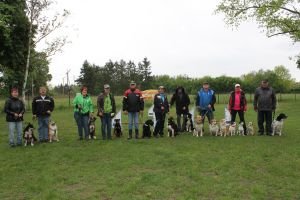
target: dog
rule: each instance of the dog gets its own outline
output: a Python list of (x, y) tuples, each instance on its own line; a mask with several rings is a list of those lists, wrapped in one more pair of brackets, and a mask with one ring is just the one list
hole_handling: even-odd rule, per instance
[(154, 125), (154, 124), (153, 120), (149, 119), (150, 120), (146, 120), (143, 126), (143, 131), (142, 138), (148, 137), (146, 138), (151, 138), (152, 132), (151, 134), (151, 129), (150, 127)]
[(281, 136), (282, 134), (283, 125), (285, 120), (286, 118), (287, 120), (288, 115), (287, 117), (284, 113), (280, 113), (277, 117), (272, 123), (272, 136), (277, 135)]
[(175, 122), (173, 117), (169, 117), (168, 120), (168, 137), (175, 137), (178, 133), (178, 127), (176, 123)]
[(93, 116), (89, 118), (88, 127), (89, 125), (89, 139), (96, 139), (95, 128), (95, 122), (97, 118)]
[(218, 136), (219, 134), (219, 127), (217, 123), (216, 119), (212, 119), (210, 124), (209, 127), (210, 134), (213, 136)]
[(240, 122), (238, 128), (238, 133), (237, 131), (238, 135), (245, 136), (244, 128), (243, 125), (244, 127), (244, 122)]
[(220, 122), (220, 135), (226, 137), (228, 132), (227, 130), (227, 126), (225, 118), (224, 120), (223, 118)]
[(185, 123), (186, 125), (185, 130), (188, 132), (192, 132), (194, 129), (193, 125), (192, 114), (190, 113), (188, 113), (185, 119)]
[(248, 122), (247, 129), (247, 135), (249, 135), (253, 136), (254, 134), (254, 130), (253, 123), (252, 122)]
[(119, 138), (123, 135), (121, 126), (120, 119), (114, 119), (114, 133), (115, 137), (118, 137)]
[(202, 137), (203, 135), (203, 117), (199, 115), (196, 117), (195, 124), (195, 126), (193, 132), (193, 136), (200, 137), (198, 136)]
[(24, 146), (27, 146), (29, 144), (32, 146), (34, 146), (34, 142), (37, 141), (36, 137), (34, 135), (34, 126), (30, 123), (24, 128), (23, 133), (23, 137), (25, 141)]
[(52, 141), (57, 141), (57, 142), (59, 141), (58, 136), (58, 129), (56, 123), (54, 121), (50, 121), (48, 125), (48, 130), (49, 140), (50, 144)]
[(232, 136), (236, 134), (236, 122), (233, 122), (229, 127), (229, 131), (228, 129), (230, 136)]

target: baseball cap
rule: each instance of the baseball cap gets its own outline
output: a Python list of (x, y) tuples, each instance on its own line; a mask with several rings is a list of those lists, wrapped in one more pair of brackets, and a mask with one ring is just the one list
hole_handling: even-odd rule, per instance
[(104, 87), (104, 89), (106, 89), (110, 88), (110, 85), (109, 84), (105, 84)]
[(240, 84), (235, 84), (235, 87), (240, 87)]
[(136, 85), (135, 81), (131, 81), (130, 84), (131, 85)]

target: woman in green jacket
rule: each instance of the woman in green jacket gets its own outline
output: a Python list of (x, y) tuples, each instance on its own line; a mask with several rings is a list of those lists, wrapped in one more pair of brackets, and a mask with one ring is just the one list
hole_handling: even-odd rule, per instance
[(81, 89), (81, 93), (78, 93), (74, 99), (73, 101), (74, 109), (74, 117), (76, 121), (78, 128), (79, 139), (82, 140), (83, 138), (83, 129), (85, 134), (85, 139), (88, 139), (89, 137), (89, 125), (88, 127), (89, 117), (91, 117), (93, 114), (93, 103), (91, 98), (87, 93), (87, 87), (83, 86)]

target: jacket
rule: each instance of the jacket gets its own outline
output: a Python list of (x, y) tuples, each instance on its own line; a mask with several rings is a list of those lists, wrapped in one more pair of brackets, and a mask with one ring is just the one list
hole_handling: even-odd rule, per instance
[(213, 112), (214, 111), (215, 111), (214, 105), (216, 101), (215, 93), (212, 89), (208, 89), (208, 90), (207, 94), (204, 90), (205, 89), (201, 89), (197, 94), (196, 97), (196, 106), (200, 108), (200, 110), (208, 110), (208, 106), (210, 103)]
[[(153, 111), (156, 113), (168, 113), (169, 111), (169, 105), (168, 100), (166, 94), (165, 97), (164, 102), (162, 99), (160, 94), (156, 94), (154, 97), (154, 106)], [(163, 106), (163, 110), (162, 108)]]
[(271, 111), (276, 109), (276, 95), (274, 90), (270, 87), (266, 88), (258, 87), (255, 91), (254, 100), (253, 104), (255, 109), (257, 109), (260, 111)]
[[(184, 88), (182, 87), (178, 87), (175, 92), (171, 98), (170, 105), (172, 106), (176, 101), (176, 111), (177, 115), (185, 114), (189, 113), (188, 107), (190, 103), (190, 99), (188, 95), (185, 92)], [(182, 91), (181, 96), (178, 92), (179, 89), (183, 90)], [(184, 107), (187, 109), (183, 110), (183, 108)]]
[(85, 97), (80, 93), (78, 93), (74, 99), (73, 102), (74, 108), (74, 112), (79, 112), (80, 114), (87, 115), (90, 113), (93, 113), (93, 105), (91, 97), (88, 95), (85, 96)]
[[(246, 94), (242, 91), (240, 91), (240, 110), (245, 111), (247, 110), (247, 103), (245, 95)], [(229, 111), (233, 110), (235, 102), (235, 91), (232, 91), (230, 95), (228, 110), (229, 108)]]
[[(104, 111), (104, 103), (105, 95), (106, 94), (102, 93), (98, 96), (97, 102), (98, 114), (101, 112), (102, 114)], [(112, 113), (116, 113), (116, 108), (115, 99), (114, 97), (110, 92), (109, 95), (111, 101), (112, 109)]]
[(144, 102), (142, 94), (140, 90), (136, 89), (132, 91), (133, 90), (129, 89), (125, 91), (123, 99), (123, 111), (133, 112), (137, 112), (145, 110), (144, 109)]
[(49, 109), (52, 113), (54, 109), (54, 102), (53, 98), (49, 97), (50, 96), (45, 96), (44, 100), (41, 96), (38, 96), (34, 98), (32, 102), (32, 113), (33, 115), (37, 115), (37, 117), (46, 116), (50, 116), (49, 112), (48, 114), (47, 112)]
[(24, 115), (23, 114), (25, 113), (25, 107), (23, 101), (17, 98), (15, 98), (11, 96), (11, 97), (8, 98), (5, 103), (4, 111), (6, 114), (6, 121), (9, 122), (16, 122), (23, 121), (23, 116), (21, 117), (15, 117), (14, 115), (15, 113)]

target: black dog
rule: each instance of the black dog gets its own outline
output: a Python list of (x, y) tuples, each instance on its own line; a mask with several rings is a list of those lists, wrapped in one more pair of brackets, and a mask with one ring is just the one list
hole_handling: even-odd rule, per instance
[(89, 139), (96, 139), (95, 128), (95, 122), (97, 118), (95, 117), (90, 117), (89, 120), (89, 124), (88, 122), (89, 128)]
[(192, 132), (194, 129), (192, 117), (192, 114), (191, 113), (187, 113), (187, 115), (185, 119), (185, 123), (186, 127), (182, 127), (185, 128), (185, 131), (190, 132)]
[(175, 122), (173, 117), (169, 117), (168, 120), (168, 136), (171, 137), (175, 137), (178, 133), (178, 127), (176, 123)]
[(34, 135), (34, 131), (33, 133), (34, 127), (30, 122), (25, 128), (23, 131), (23, 137), (25, 141), (24, 146), (27, 146), (27, 144), (31, 144), (29, 145), (34, 146), (34, 142), (37, 141), (36, 137)]
[(120, 119), (114, 119), (114, 135), (117, 137), (121, 137), (122, 135), (122, 127), (121, 129)]
[(150, 119), (146, 121), (143, 126), (143, 133), (142, 138), (149, 137), (147, 138), (151, 138), (152, 132), (151, 134), (151, 129), (150, 127), (154, 125), (154, 124), (153, 120)]

